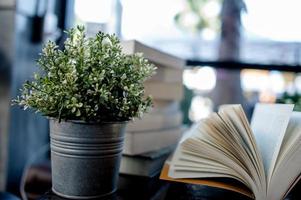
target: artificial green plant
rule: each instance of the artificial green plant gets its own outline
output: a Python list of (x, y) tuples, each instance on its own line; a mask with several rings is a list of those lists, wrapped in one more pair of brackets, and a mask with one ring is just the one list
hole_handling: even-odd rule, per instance
[(155, 67), (139, 54), (127, 55), (123, 54), (119, 39), (114, 35), (106, 34), (102, 32), (97, 33), (94, 37), (89, 38), (85, 36), (85, 29), (82, 25), (67, 31), (68, 37), (64, 44), (64, 49), (60, 50), (54, 42), (48, 42), (44, 47), (38, 61), (40, 72), (35, 74), (33, 81), (27, 81), (21, 90), (21, 95), (16, 98), (13, 102), (23, 107), (32, 109), (43, 114), (43, 115), (61, 120), (78, 120), (98, 122), (115, 121), (124, 121), (139, 116), (146, 111), (151, 104), (151, 97), (145, 97), (144, 86), (143, 82), (155, 73)]

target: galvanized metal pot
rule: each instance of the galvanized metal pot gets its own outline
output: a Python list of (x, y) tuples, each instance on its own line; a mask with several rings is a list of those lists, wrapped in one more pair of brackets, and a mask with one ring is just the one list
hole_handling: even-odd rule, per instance
[(51, 119), (50, 124), (51, 154), (52, 178), (52, 188), (53, 192), (62, 197), (77, 199), (84, 199), (97, 198), (109, 195), (115, 192), (117, 187), (118, 176), (123, 145), (126, 122), (115, 123), (103, 123), (99, 124), (93, 123), (86, 123), (79, 121), (58, 122), (57, 120)]

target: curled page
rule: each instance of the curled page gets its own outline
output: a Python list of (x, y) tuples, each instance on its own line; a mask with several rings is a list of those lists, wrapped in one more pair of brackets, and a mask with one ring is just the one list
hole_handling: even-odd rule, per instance
[(257, 104), (254, 111), (251, 123), (251, 128), (255, 137), (259, 150), (262, 156), (264, 166), (268, 181), (269, 182), (271, 175), (273, 169), (277, 159), (280, 150), (281, 144), (285, 134), (293, 109), (294, 105), (290, 104)]

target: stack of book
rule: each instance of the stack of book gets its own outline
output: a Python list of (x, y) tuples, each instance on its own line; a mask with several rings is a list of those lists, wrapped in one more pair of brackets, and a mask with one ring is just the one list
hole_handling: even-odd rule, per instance
[(146, 95), (152, 95), (154, 105), (152, 109), (140, 119), (135, 119), (128, 124), (125, 139), (124, 149), (121, 164), (120, 173), (126, 175), (131, 175), (149, 177), (154, 177), (159, 174), (164, 163), (164, 162), (172, 151), (182, 135), (183, 131), (182, 120), (183, 117), (180, 108), (180, 102), (183, 97), (182, 76), (183, 70), (185, 63), (183, 60), (150, 47), (134, 40), (122, 42), (123, 52), (127, 54), (140, 53), (157, 67), (156, 74), (149, 80), (145, 84), (145, 89)]

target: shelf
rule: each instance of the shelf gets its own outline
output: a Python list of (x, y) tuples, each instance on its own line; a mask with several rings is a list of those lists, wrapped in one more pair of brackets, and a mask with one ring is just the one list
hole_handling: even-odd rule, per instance
[(294, 72), (296, 73), (301, 72), (301, 67), (300, 65), (296, 65), (276, 64), (264, 64), (250, 63), (234, 61), (211, 61), (191, 60), (187, 60), (186, 63), (187, 66), (209, 66), (215, 68), (220, 68), (232, 70), (243, 69), (250, 69), (269, 70), (274, 70), (286, 72)]

